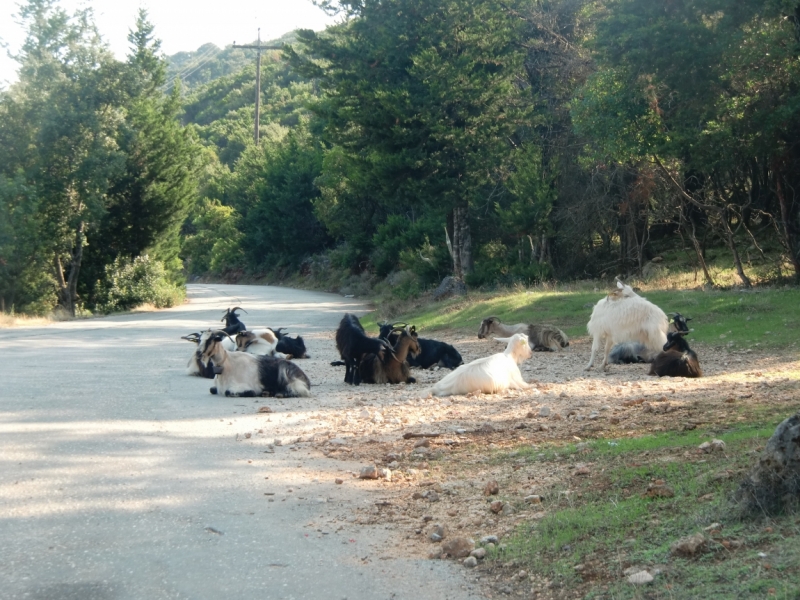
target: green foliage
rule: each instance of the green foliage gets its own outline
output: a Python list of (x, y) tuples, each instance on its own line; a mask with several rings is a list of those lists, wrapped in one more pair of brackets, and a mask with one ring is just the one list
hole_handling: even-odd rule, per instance
[(200, 203), (192, 220), (194, 233), (186, 236), (183, 243), (182, 254), (186, 261), (186, 267), (189, 272), (195, 274), (213, 273), (218, 274), (233, 269), (239, 268), (243, 265), (242, 234), (237, 227), (240, 217), (234, 208), (222, 205), (219, 201), (206, 199)]
[(186, 295), (183, 288), (172, 283), (164, 266), (160, 261), (150, 259), (146, 254), (130, 260), (119, 256), (105, 268), (105, 276), (97, 285), (98, 291), (97, 310), (105, 313), (131, 309), (144, 304), (151, 304), (158, 308), (169, 308), (182, 301)]

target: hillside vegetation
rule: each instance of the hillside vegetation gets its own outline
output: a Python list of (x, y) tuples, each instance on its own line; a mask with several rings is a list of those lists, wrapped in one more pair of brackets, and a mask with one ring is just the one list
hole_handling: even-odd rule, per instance
[(654, 3), (647, 0), (513, 0), (454, 0), (324, 1), (320, 7), (342, 17), (324, 32), (296, 31), (270, 42), (286, 46), (262, 54), (259, 143), (254, 141), (256, 51), (209, 45), (165, 59), (145, 11), (131, 27), (131, 52), (124, 62), (111, 57), (87, 9), (68, 15), (55, 0), (27, 0), (18, 12), (29, 34), (20, 56), (20, 81), (0, 93), (0, 304), (5, 312), (46, 313), (58, 304), (68, 313), (119, 310), (145, 301), (164, 306), (179, 300), (185, 276), (248, 281), (288, 280), (351, 293), (370, 293), (383, 281), (400, 301), (416, 298), (451, 274), (473, 289), (635, 275), (650, 279), (676, 272), (694, 272), (694, 285), (723, 287), (796, 282), (800, 268), (800, 72), (800, 6), (789, 0), (706, 0)]

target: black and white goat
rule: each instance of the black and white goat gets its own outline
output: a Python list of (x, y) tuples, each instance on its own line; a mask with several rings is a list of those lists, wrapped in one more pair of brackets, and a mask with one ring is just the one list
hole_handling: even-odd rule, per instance
[(387, 384), (415, 383), (416, 379), (411, 376), (407, 358), (419, 354), (420, 348), (416, 331), (413, 325), (410, 330), (402, 328), (395, 344), (393, 353), (384, 353), (383, 358), (373, 354), (368, 354), (363, 357), (359, 365), (359, 373), (363, 383)]
[[(195, 349), (187, 364), (187, 375), (198, 376), (210, 379), (214, 378), (213, 364), (204, 365), (201, 359), (201, 351), (199, 346), (202, 334), (199, 331), (180, 338), (195, 343)], [(227, 338), (222, 342), (227, 351), (236, 351), (236, 346), (231, 339)]]
[[(443, 368), (454, 369), (464, 363), (460, 354), (452, 345), (432, 339), (418, 338), (420, 352), (415, 356), (411, 355), (407, 358), (408, 366), (428, 369), (434, 366), (438, 366)], [(381, 323), (379, 337), (385, 339), (394, 347), (399, 336), (392, 331), (406, 326), (406, 323)]]
[(204, 332), (199, 342), (203, 364), (208, 365), (213, 363), (216, 374), (214, 387), (210, 388), (210, 393), (228, 396), (260, 396), (265, 393), (271, 396), (294, 397), (309, 396), (311, 384), (304, 372), (296, 365), (289, 361), (269, 356), (256, 356), (241, 352), (228, 352), (223, 345), (223, 339), (228, 336), (223, 331)]
[(702, 376), (702, 372), (696, 352), (692, 351), (684, 337), (687, 333), (682, 332), (671, 332), (667, 334), (667, 342), (663, 347), (663, 351), (656, 356), (651, 366), (649, 375), (677, 377), (689, 377), (694, 378)]
[(532, 351), (557, 351), (570, 345), (567, 337), (562, 330), (552, 325), (542, 324), (537, 325), (521, 323), (509, 326), (503, 324), (497, 317), (493, 316), (483, 319), (478, 335), (479, 340), (491, 336), (498, 336), (506, 338), (518, 333), (523, 333), (527, 335)]
[(219, 321), (225, 321), (226, 327), (222, 331), (232, 336), (246, 329), (245, 325), (239, 318), (237, 314), (237, 310), (245, 310), (240, 307), (234, 307), (233, 309), (229, 308), (223, 316), (223, 318)]
[[(658, 353), (650, 349), (640, 342), (624, 342), (615, 345), (610, 351), (608, 360), (609, 364), (651, 363)], [(679, 313), (670, 313), (668, 332), (690, 332), (688, 321), (693, 319), (687, 318)]]
[[(374, 354), (382, 360), (389, 354), (394, 354), (393, 347), (385, 340), (367, 336), (359, 320), (354, 314), (346, 313), (342, 319), (336, 332), (336, 345), (346, 369), (344, 382), (355, 385), (360, 385), (361, 378), (358, 367), (362, 357), (368, 354)], [(335, 360), (331, 365), (342, 364)]]

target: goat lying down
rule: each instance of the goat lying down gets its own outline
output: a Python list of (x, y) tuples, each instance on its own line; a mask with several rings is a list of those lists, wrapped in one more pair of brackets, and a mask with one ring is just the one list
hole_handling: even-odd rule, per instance
[(667, 336), (668, 340), (661, 353), (656, 356), (651, 366), (649, 375), (677, 377), (688, 377), (693, 378), (702, 376), (702, 370), (696, 353), (692, 351), (684, 337), (686, 332), (670, 332)]
[[(615, 345), (610, 352), (608, 360), (609, 364), (652, 363), (658, 352), (653, 351), (643, 344), (639, 342), (624, 342)], [(687, 318), (679, 313), (669, 313), (669, 321), (668, 332), (690, 332), (688, 321), (693, 319)]]
[(560, 329), (552, 325), (543, 324), (535, 325), (521, 323), (509, 326), (505, 325), (496, 317), (492, 316), (483, 320), (478, 335), (479, 340), (491, 336), (509, 337), (517, 333), (523, 333), (528, 336), (529, 344), (534, 351), (556, 351), (569, 346), (568, 338)]
[(374, 354), (366, 354), (361, 360), (359, 367), (359, 373), (363, 383), (387, 384), (416, 383), (416, 379), (410, 375), (410, 367), (407, 361), (408, 357), (419, 354), (420, 348), (416, 331), (413, 326), (408, 330), (402, 330), (394, 346), (394, 353), (384, 353), (382, 358)]
[(283, 332), (284, 328), (271, 328), (278, 340), (276, 351), (289, 355), (294, 359), (311, 358), (308, 354), (303, 338), (299, 335), (294, 338), (292, 338)]
[(264, 328), (245, 331), (241, 331), (236, 334), (236, 348), (239, 352), (243, 352), (258, 356), (266, 355), (278, 358), (288, 358), (288, 356), (277, 350), (278, 342), (279, 341), (273, 330), (268, 328)]
[(205, 365), (213, 363), (216, 371), (215, 386), (210, 389), (210, 393), (228, 396), (259, 396), (266, 394), (271, 396), (294, 397), (305, 397), (310, 395), (310, 381), (302, 370), (292, 362), (266, 355), (256, 356), (241, 352), (228, 352), (223, 345), (223, 340), (227, 334), (221, 331), (203, 333), (200, 340), (201, 359)]
[(605, 369), (609, 362), (609, 355), (614, 345), (625, 342), (639, 342), (651, 353), (658, 353), (665, 343), (668, 324), (667, 316), (660, 308), (635, 293), (631, 287), (617, 281), (617, 289), (611, 292), (594, 306), (587, 328), (588, 333), (593, 339), (590, 360), (585, 370), (589, 370), (593, 365), (598, 351), (603, 348), (603, 357), (601, 368)]
[[(201, 339), (202, 333), (196, 332), (180, 338), (189, 341), (195, 344), (195, 350), (189, 360), (187, 366), (187, 375), (196, 376), (212, 379), (214, 378), (213, 363), (208, 365), (204, 365), (201, 359), (201, 351), (199, 345)], [(236, 350), (236, 344), (229, 338), (224, 338), (223, 343), (225, 349), (231, 352)]]
[(518, 365), (532, 356), (528, 338), (525, 334), (518, 333), (509, 338), (494, 338), (498, 341), (508, 343), (504, 352), (481, 358), (461, 366), (449, 373), (431, 388), (431, 395), (438, 396), (461, 395), (479, 391), (488, 394), (499, 393), (509, 389), (530, 389), (532, 385), (524, 381), (520, 372)]
[[(443, 368), (454, 369), (464, 363), (459, 352), (451, 345), (440, 341), (418, 337), (419, 351), (416, 355), (410, 353), (407, 359), (409, 366), (427, 369), (436, 366)], [(385, 339), (394, 347), (399, 337), (395, 331), (406, 327), (406, 323), (380, 323), (379, 337)]]

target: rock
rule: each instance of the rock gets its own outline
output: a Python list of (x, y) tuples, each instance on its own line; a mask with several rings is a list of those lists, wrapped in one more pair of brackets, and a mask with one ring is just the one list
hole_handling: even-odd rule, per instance
[(539, 416), (542, 417), (546, 417), (550, 416), (551, 412), (551, 410), (548, 406), (544, 406), (540, 408), (539, 412)]
[(442, 545), (442, 552), (454, 558), (464, 558), (468, 556), (474, 548), (474, 540), (462, 536), (458, 536), (451, 538)]
[(392, 475), (393, 475), (391, 470), (387, 468), (381, 468), (383, 469), (379, 469), (379, 476), (384, 479), (388, 482), (392, 482)]
[(436, 524), (433, 528), (431, 535), (431, 539), (433, 536), (437, 536), (438, 540), (433, 541), (441, 541), (446, 535), (446, 527), (440, 524)]
[(439, 494), (434, 490), (428, 490), (422, 494), (422, 497), (426, 498), (428, 501), (433, 502), (438, 502), (440, 498), (439, 499)]
[(495, 495), (499, 493), (499, 485), (496, 480), (492, 480), (485, 484), (483, 492), (485, 496)]
[(477, 558), (473, 556), (469, 556), (463, 560), (463, 565), (468, 568), (473, 568), (477, 566), (478, 562)]
[(273, 412), (270, 406), (261, 406), (258, 411), (260, 413), (269, 413)]
[(343, 484), (343, 480), (340, 478), (336, 478), (335, 481), (336, 484)]
[(492, 544), (497, 545), (499, 542), (498, 536), (494, 535), (486, 535), (488, 536), (484, 536), (480, 539), (480, 543), (483, 547), (484, 546), (488, 544)]
[(589, 468), (585, 466), (581, 466), (577, 468), (576, 468), (574, 472), (572, 473), (576, 476), (587, 476), (591, 474), (591, 472)]
[(360, 470), (359, 477), (361, 479), (379, 479), (380, 473), (377, 467), (373, 465), (364, 467)]
[(492, 433), (497, 431), (497, 430), (492, 424), (488, 423), (484, 423), (476, 430), (477, 432), (487, 434)]
[(430, 541), (435, 542), (440, 542), (443, 538), (442, 536), (436, 533), (431, 533), (429, 537)]
[(458, 296), (462, 296), (466, 294), (466, 287), (463, 281), (461, 281), (451, 276), (446, 276), (432, 295), (433, 299), (438, 301), (451, 295)]
[(501, 512), (503, 510), (504, 504), (502, 501), (493, 501), (490, 505), (490, 509), (493, 513), (497, 514)]
[(414, 448), (427, 447), (425, 448), (430, 447), (430, 441), (428, 438), (424, 438), (419, 440), (414, 444)]
[(675, 493), (673, 489), (663, 484), (656, 483), (652, 484), (649, 484), (646, 492), (641, 496), (647, 498), (665, 498), (674, 497)]
[(694, 535), (682, 538), (671, 545), (670, 549), (670, 553), (676, 555), (689, 557), (703, 551), (706, 544), (706, 540), (703, 534), (699, 533), (694, 534)]
[(744, 511), (773, 514), (796, 509), (800, 500), (800, 411), (778, 425), (775, 431), (768, 441), (758, 461), (736, 492), (736, 497)]
[(651, 583), (655, 579), (647, 570), (643, 570), (636, 573), (630, 575), (627, 580), (630, 583), (636, 585), (643, 585)]
[(341, 446), (345, 446), (347, 443), (347, 441), (341, 438), (333, 438), (328, 441), (328, 444), (333, 445)]
[(469, 554), (472, 556), (477, 559), (481, 559), (485, 558), (487, 552), (485, 548), (476, 548)]
[(724, 441), (718, 439), (714, 439), (711, 441), (702, 443), (698, 448), (708, 453), (718, 451), (724, 451), (726, 445)]
[(442, 557), (442, 551), (440, 548), (436, 548), (432, 550), (431, 550), (428, 556), (429, 559), (441, 559)]
[(537, 495), (529, 495), (524, 498), (525, 502), (534, 504), (538, 504), (542, 502), (541, 496)]
[(502, 508), (502, 514), (505, 516), (509, 516), (515, 513), (515, 509), (513, 507), (510, 503), (505, 503)]

